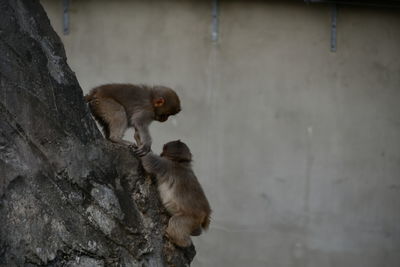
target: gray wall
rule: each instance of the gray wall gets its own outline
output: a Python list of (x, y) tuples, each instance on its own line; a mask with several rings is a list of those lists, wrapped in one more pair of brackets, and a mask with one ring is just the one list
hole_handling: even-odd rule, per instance
[(211, 8), (210, 1), (72, 1), (70, 35), (62, 35), (61, 1), (42, 1), (64, 43), (70, 64), (85, 91), (101, 83), (120, 82), (163, 84), (176, 88), (183, 102), (183, 111), (165, 124), (156, 123), (151, 127), (155, 151), (160, 151), (162, 143), (179, 138), (188, 143), (195, 157), (194, 167), (214, 210), (210, 232), (194, 240), (198, 253), (192, 266), (212, 266), (329, 267), (400, 267), (400, 11), (354, 7), (340, 8), (338, 20), (338, 52), (330, 53), (330, 8), (324, 5), (307, 5), (300, 1), (237, 1), (221, 2), (219, 43), (212, 43), (210, 34)]

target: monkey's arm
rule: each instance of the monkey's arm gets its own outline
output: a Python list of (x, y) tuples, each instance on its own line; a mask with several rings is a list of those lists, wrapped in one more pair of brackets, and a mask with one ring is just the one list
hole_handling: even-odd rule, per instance
[(155, 174), (158, 175), (164, 175), (166, 172), (168, 168), (169, 162), (168, 160), (157, 155), (150, 151), (150, 152), (145, 155), (146, 156), (141, 157), (141, 159), (144, 169), (149, 173)]
[(139, 136), (140, 142), (142, 143), (138, 144), (138, 148), (136, 149), (135, 154), (139, 156), (143, 156), (150, 151), (152, 142), (151, 136), (149, 130), (149, 126), (153, 119), (151, 113), (147, 112), (138, 112), (132, 116), (132, 122)]

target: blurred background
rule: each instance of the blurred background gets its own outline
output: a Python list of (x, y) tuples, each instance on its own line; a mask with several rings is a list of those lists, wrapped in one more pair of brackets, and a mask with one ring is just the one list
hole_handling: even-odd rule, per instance
[[(194, 169), (213, 208), (213, 220), (209, 232), (193, 239), (198, 252), (192, 266), (242, 267), (247, 266), (298, 267), (400, 267), (400, 9), (379, 7), (375, 4), (400, 5), (399, 1), (349, 1), (373, 4), (369, 7), (310, 3), (302, 1), (171, 1), (41, 0), (51, 22), (63, 41), (69, 63), (85, 92), (98, 85), (112, 82), (162, 84), (176, 89), (182, 100), (182, 112), (165, 123), (154, 123), (150, 129), (154, 141), (153, 150), (158, 153), (167, 141), (180, 139), (188, 144), (194, 155)], [(134, 140), (130, 131), (125, 138)]]

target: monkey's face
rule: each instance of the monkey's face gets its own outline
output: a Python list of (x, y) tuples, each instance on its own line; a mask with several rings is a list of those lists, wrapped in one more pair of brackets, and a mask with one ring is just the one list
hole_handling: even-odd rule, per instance
[(163, 150), (160, 156), (163, 157), (167, 158), (173, 161), (182, 162), (190, 162), (192, 159), (192, 155), (187, 145), (179, 140), (175, 140), (177, 141), (172, 141), (167, 143), (163, 146)]
[(180, 109), (180, 105), (176, 105), (175, 103), (170, 104), (167, 99), (163, 105), (159, 107), (155, 107), (155, 120), (159, 121), (160, 122), (164, 122), (168, 120), (169, 116), (171, 116), (175, 115), (180, 112), (181, 108)]
[(171, 89), (166, 87), (155, 87), (156, 93), (153, 99), (153, 103), (155, 116), (155, 120), (159, 121), (160, 122), (165, 122), (169, 117), (178, 113), (181, 111), (180, 102), (179, 98), (175, 92)]

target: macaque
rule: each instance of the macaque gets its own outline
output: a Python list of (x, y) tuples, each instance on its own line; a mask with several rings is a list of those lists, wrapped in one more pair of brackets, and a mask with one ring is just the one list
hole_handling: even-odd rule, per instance
[[(151, 122), (154, 120), (161, 122), (165, 122), (169, 116), (177, 114), (181, 110), (179, 98), (175, 91), (167, 87), (161, 86), (152, 86), (125, 84), (106, 84), (92, 89), (89, 94), (85, 96), (86, 101), (88, 102), (92, 113), (97, 120), (103, 127), (106, 137), (113, 142), (135, 147), (137, 156), (144, 155), (150, 151), (152, 140), (148, 129)], [(133, 127), (135, 131), (134, 137), (136, 144), (122, 139), (125, 132), (129, 127)]]
[(175, 244), (182, 247), (190, 246), (192, 242), (190, 236), (196, 236), (201, 234), (202, 229), (207, 230), (210, 223), (210, 217), (211, 211), (210, 206), (201, 186), (196, 177), (191, 167), (192, 155), (187, 145), (179, 140), (166, 143), (160, 156), (156, 155), (150, 151), (150, 152), (141, 158), (144, 169), (149, 173), (156, 175), (160, 197), (164, 206), (171, 215), (166, 232), (167, 237)]

